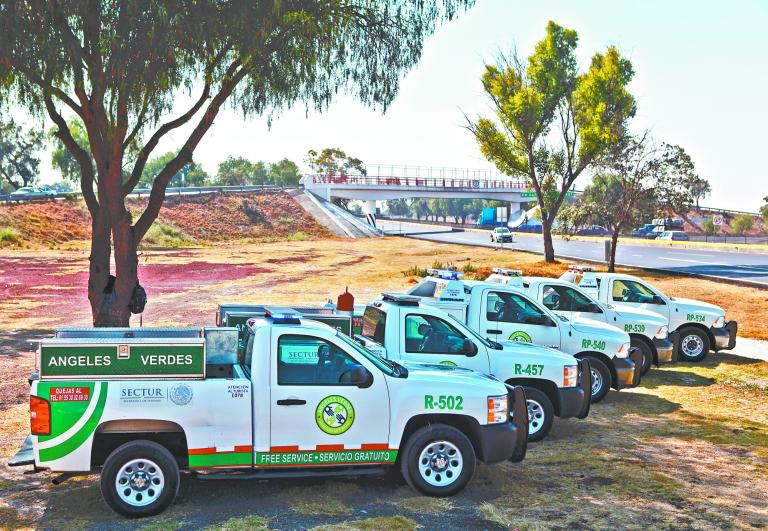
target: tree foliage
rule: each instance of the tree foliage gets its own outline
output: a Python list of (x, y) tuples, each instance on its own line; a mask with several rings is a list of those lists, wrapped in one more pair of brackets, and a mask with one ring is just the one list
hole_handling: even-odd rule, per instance
[[(129, 303), (137, 285), (137, 246), (158, 215), (171, 179), (192, 160), (193, 152), (227, 102), (247, 116), (264, 114), (270, 119), (276, 110), (298, 103), (319, 110), (325, 109), (340, 90), (365, 104), (385, 110), (397, 93), (402, 74), (416, 64), (421, 54), (425, 37), (433, 32), (438, 22), (452, 18), (472, 0), (421, 0), (412, 3), (393, 0), (330, 0), (312, 3), (301, 0), (204, 0), (99, 2), (72, 0), (44, 3), (13, 0), (0, 0), (0, 104), (21, 104), (37, 117), (47, 114), (57, 128), (56, 134), (80, 166), (80, 189), (93, 220), (89, 278), (89, 297), (95, 325), (126, 326), (130, 318)], [(125, 206), (125, 196), (137, 186), (160, 140), (188, 123), (177, 153), (154, 178), (147, 207), (135, 219)], [(69, 114), (81, 119), (88, 137), (87, 150), (76, 141), (66, 120)], [(193, 95), (191, 104), (170, 119), (181, 89)], [(125, 172), (126, 152), (133, 141), (142, 142), (135, 160)], [(110, 278), (110, 258), (114, 254), (115, 278)]]
[(338, 148), (325, 148), (321, 151), (309, 150), (306, 159), (307, 164), (318, 174), (329, 176), (346, 176), (351, 173), (357, 173), (361, 175), (366, 175), (367, 173), (364, 163), (361, 159), (348, 155), (342, 150)]
[(711, 188), (707, 180), (700, 177), (696, 172), (695, 165), (689, 154), (680, 146), (676, 145), (664, 144), (664, 162), (656, 184), (657, 193), (662, 206), (683, 217), (695, 203), (698, 208), (698, 201), (710, 193)]
[(579, 73), (575, 52), (578, 40), (576, 32), (549, 21), (544, 39), (537, 44), (533, 53), (524, 61), (516, 56), (500, 58), (496, 65), (487, 65), (482, 80), (483, 87), (493, 106), (495, 117), (469, 121), (468, 127), (474, 134), (482, 153), (503, 173), (526, 177), (536, 196), (541, 213), (546, 261), (554, 261), (551, 230), (554, 219), (576, 179), (586, 170), (591, 167), (622, 138), (628, 121), (635, 113), (635, 101), (627, 87), (634, 74), (631, 63), (613, 47), (594, 55), (586, 72)]
[[(208, 184), (209, 177), (202, 167), (194, 161), (191, 161), (178, 170), (171, 178), (169, 182), (169, 187), (175, 187), (202, 186)], [(153, 182), (167, 164), (177, 156), (178, 152), (167, 152), (167, 153), (151, 159), (146, 164), (140, 180), (137, 186), (139, 188), (147, 189), (151, 188)]]
[(746, 242), (746, 234), (753, 228), (754, 224), (754, 217), (749, 214), (738, 214), (733, 220), (730, 224), (731, 229), (733, 233), (737, 235), (744, 236)]
[(10, 186), (13, 190), (34, 184), (38, 177), (40, 159), (38, 154), (44, 147), (44, 134), (34, 130), (26, 131), (12, 119), (4, 122), (0, 120), (0, 187)]

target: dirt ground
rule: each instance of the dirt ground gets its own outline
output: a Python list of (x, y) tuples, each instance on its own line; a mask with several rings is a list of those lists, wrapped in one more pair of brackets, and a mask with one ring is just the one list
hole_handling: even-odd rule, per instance
[[(47, 474), (29, 475), (0, 464), (0, 528), (109, 529), (248, 529), (271, 528), (381, 529), (450, 528), (505, 529), (628, 528), (767, 528), (768, 518), (768, 363), (733, 355), (712, 353), (705, 362), (652, 369), (638, 389), (611, 393), (604, 402), (594, 406), (588, 419), (557, 421), (549, 439), (531, 446), (523, 463), (480, 467), (469, 488), (457, 497), (439, 500), (420, 497), (393, 477), (358, 480), (243, 482), (207, 482), (184, 478), (177, 503), (162, 516), (134, 523), (113, 515), (101, 501), (96, 477), (76, 478), (54, 487)], [(360, 304), (387, 290), (402, 290), (416, 280), (403, 272), (440, 263), (481, 271), (494, 266), (518, 267), (529, 273), (557, 275), (566, 264), (544, 265), (533, 255), (394, 238), (354, 242), (335, 240), (251, 244), (231, 243), (212, 247), (143, 251), (139, 273), (150, 299), (142, 320), (145, 325), (212, 325), (217, 303), (319, 303), (336, 296), (348, 286)], [(28, 432), (26, 379), (34, 365), (34, 339), (61, 325), (89, 325), (90, 318), (85, 293), (86, 250), (0, 250), (0, 439), (0, 463), (14, 453)], [(768, 292), (700, 280), (641, 273), (666, 293), (708, 301), (726, 307), (728, 318), (738, 319), (741, 335), (767, 339)]]

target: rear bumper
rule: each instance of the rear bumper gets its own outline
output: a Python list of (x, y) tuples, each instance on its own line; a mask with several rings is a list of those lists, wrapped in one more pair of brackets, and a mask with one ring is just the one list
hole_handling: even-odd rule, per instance
[(664, 363), (674, 363), (675, 346), (675, 342), (671, 337), (664, 339), (654, 338), (653, 342), (657, 355), (657, 365)]
[(640, 370), (635, 370), (641, 366), (642, 360), (642, 353), (639, 349), (631, 348), (628, 358), (620, 358), (614, 357), (612, 360), (617, 377), (614, 383), (613, 388), (617, 390), (636, 387), (640, 382)]
[(711, 327), (710, 330), (715, 340), (714, 351), (728, 350), (732, 350), (735, 346), (738, 325), (736, 321), (729, 321), (723, 328), (717, 328)]
[(558, 416), (562, 418), (567, 418), (571, 417), (584, 418), (588, 415), (591, 401), (591, 372), (588, 360), (579, 360), (579, 369), (580, 381), (578, 387), (564, 388), (558, 388), (558, 397), (559, 401)]

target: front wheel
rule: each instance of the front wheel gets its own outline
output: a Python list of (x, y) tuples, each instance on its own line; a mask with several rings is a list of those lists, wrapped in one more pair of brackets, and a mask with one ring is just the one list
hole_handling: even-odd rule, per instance
[(401, 462), (401, 472), (407, 483), (417, 491), (425, 495), (441, 497), (454, 495), (463, 489), (469, 482), (474, 472), (476, 457), (472, 444), (463, 433), (454, 427), (442, 424), (435, 424), (420, 428), (410, 436), (405, 445)]
[(710, 341), (708, 335), (700, 329), (695, 327), (685, 327), (680, 332), (681, 341), (680, 344), (680, 356), (682, 360), (695, 362), (702, 360), (706, 355), (710, 349)]
[(531, 387), (524, 387), (527, 402), (528, 418), (528, 442), (536, 442), (545, 438), (552, 428), (554, 416), (554, 408), (551, 401), (547, 395), (539, 389)]
[(130, 518), (144, 517), (158, 514), (167, 508), (177, 496), (180, 480), (178, 464), (172, 454), (164, 447), (152, 441), (140, 440), (126, 443), (114, 450), (107, 459), (102, 470), (100, 482), (102, 495), (106, 502), (115, 512)]
[(592, 381), (591, 398), (591, 403), (596, 403), (602, 400), (607, 394), (611, 387), (612, 378), (610, 370), (602, 360), (592, 357), (586, 357), (589, 361)]
[(642, 354), (642, 364), (640, 370), (641, 376), (644, 376), (650, 369), (652, 365), (653, 361), (653, 353), (651, 349), (643, 340), (632, 338), (631, 341), (631, 347), (639, 349)]

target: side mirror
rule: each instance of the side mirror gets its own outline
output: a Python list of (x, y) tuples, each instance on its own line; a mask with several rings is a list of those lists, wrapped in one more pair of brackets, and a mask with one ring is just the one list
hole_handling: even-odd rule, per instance
[(367, 388), (373, 383), (373, 375), (364, 367), (360, 365), (356, 365), (342, 373), (339, 379), (339, 384), (353, 385), (362, 388)]
[(478, 347), (469, 339), (464, 339), (462, 346), (462, 353), (469, 357), (475, 356), (478, 352)]

